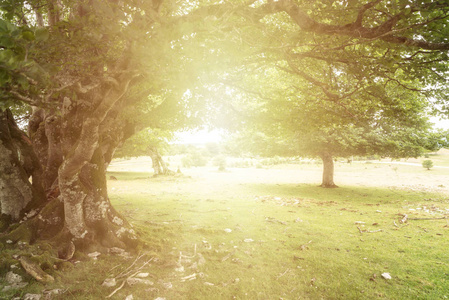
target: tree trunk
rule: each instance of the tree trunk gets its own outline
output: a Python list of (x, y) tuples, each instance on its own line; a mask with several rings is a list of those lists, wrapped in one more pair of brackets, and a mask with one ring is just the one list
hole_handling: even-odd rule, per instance
[[(9, 110), (5, 111), (0, 110), (0, 209), (2, 221), (0, 223), (0, 229), (4, 229), (8, 223), (19, 221), (26, 213), (42, 204), (45, 200), (44, 194), (40, 184), (41, 179), (39, 176), (39, 164), (35, 164), (36, 157), (32, 149), (30, 140), (27, 137), (17, 126)], [(32, 183), (29, 181), (31, 177)]]
[(335, 185), (333, 177), (334, 177), (334, 164), (333, 159), (331, 154), (327, 152), (324, 152), (319, 155), (323, 162), (323, 169), (322, 184), (319, 186), (326, 188), (335, 188), (339, 186)]
[(172, 175), (175, 173), (169, 169), (161, 156), (158, 151), (156, 147), (150, 147), (149, 146), (148, 151), (152, 160), (153, 167), (154, 171), (154, 176), (165, 175)]
[[(95, 110), (83, 113), (84, 119), (81, 125), (77, 122), (77, 115), (74, 119), (74, 123), (69, 126), (62, 127), (62, 141), (64, 150), (64, 160), (59, 168), (58, 177), (60, 196), (64, 204), (65, 231), (77, 246), (86, 246), (94, 244), (106, 247), (111, 247), (115, 246), (123, 248), (137, 244), (136, 234), (129, 224), (113, 209), (107, 195), (106, 176), (106, 168), (112, 158), (111, 154), (118, 145), (120, 138), (111, 142), (112, 132), (110, 134), (111, 122), (118, 121), (113, 118), (113, 109), (127, 90), (130, 79), (128, 78), (119, 84), (104, 91), (94, 92), (92, 96), (99, 103)], [(71, 121), (72, 115), (69, 109), (65, 118)], [(75, 144), (70, 150), (64, 146)], [(73, 132), (76, 132), (76, 138), (73, 142)], [(115, 136), (124, 137), (123, 133)]]
[[(29, 211), (35, 195), (40, 195), (43, 204), (33, 218), (26, 221), (5, 236), (1, 236), (0, 240), (9, 239), (15, 242), (20, 240), (32, 242), (39, 239), (46, 239), (59, 244), (73, 243), (77, 249), (89, 251), (106, 247), (135, 248), (138, 242), (137, 236), (132, 227), (112, 206), (107, 194), (106, 169), (116, 148), (130, 133), (124, 132), (130, 128), (119, 116), (117, 112), (123, 109), (121, 101), (133, 76), (118, 81), (115, 85), (107, 84), (89, 92), (81, 91), (77, 98), (85, 97), (85, 103), (92, 103), (92, 106), (78, 105), (65, 97), (60, 108), (39, 109), (34, 111), (29, 124), (29, 130), (34, 148), (38, 154), (31, 158), (34, 163), (29, 163), (28, 170), (21, 166), (19, 153), (25, 153), (16, 146), (20, 144), (12, 139), (11, 128), (8, 124), (5, 113), (1, 114), (0, 125), (0, 190), (1, 210), (8, 225), (15, 222), (24, 220), (23, 216)], [(41, 189), (34, 191), (34, 183)], [(32, 176), (32, 184), (27, 179)]]

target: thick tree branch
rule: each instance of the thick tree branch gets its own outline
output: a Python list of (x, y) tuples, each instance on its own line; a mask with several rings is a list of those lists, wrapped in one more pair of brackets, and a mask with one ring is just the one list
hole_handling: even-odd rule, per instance
[(363, 6), (359, 11), (358, 17), (354, 22), (344, 25), (331, 25), (318, 22), (313, 19), (305, 12), (292, 0), (280, 0), (275, 2), (271, 1), (259, 8), (254, 9), (254, 20), (260, 20), (266, 15), (281, 12), (287, 13), (291, 18), (302, 30), (319, 34), (349, 36), (349, 37), (367, 39), (379, 39), (390, 43), (401, 44), (408, 46), (430, 50), (449, 50), (449, 43), (441, 43), (428, 41), (421, 39), (414, 39), (402, 36), (393, 35), (398, 31), (392, 30), (401, 18), (405, 17), (404, 13), (400, 13), (393, 16), (378, 26), (370, 28), (362, 26), (363, 17), (366, 11), (381, 1), (374, 1)]

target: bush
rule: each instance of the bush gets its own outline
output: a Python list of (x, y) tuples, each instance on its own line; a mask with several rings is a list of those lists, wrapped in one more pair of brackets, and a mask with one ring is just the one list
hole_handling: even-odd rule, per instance
[(430, 170), (433, 166), (433, 161), (431, 160), (425, 160), (422, 162), (422, 166), (428, 170)]
[(213, 162), (215, 166), (217, 166), (219, 171), (225, 171), (226, 169), (226, 158), (224, 156), (220, 155), (220, 156), (215, 157)]
[(204, 166), (207, 164), (208, 160), (200, 151), (196, 150), (194, 150), (189, 153), (181, 159), (181, 161), (183, 165), (183, 167), (189, 168), (190, 167), (199, 167)]

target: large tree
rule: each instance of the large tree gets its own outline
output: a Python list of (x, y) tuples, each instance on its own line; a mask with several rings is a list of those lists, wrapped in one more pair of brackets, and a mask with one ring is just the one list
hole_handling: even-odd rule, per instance
[[(105, 172), (116, 148), (137, 130), (159, 123), (161, 115), (177, 124), (190, 116), (178, 114), (188, 111), (187, 100), (183, 95), (189, 83), (195, 80), (191, 60), (180, 45), (180, 41), (188, 42), (180, 19), (189, 9), (189, 4), (169, 3), (165, 6), (159, 1), (80, 1), (64, 2), (50, 1), (5, 2), (3, 16), (10, 21), (0, 21), (2, 63), (6, 70), (2, 74), (1, 162), (2, 172), (0, 179), (2, 224), (7, 225), (27, 217), (33, 207), (38, 216), (5, 237), (15, 242), (21, 239), (55, 238), (61, 241), (74, 243), (77, 248), (92, 246), (101, 247), (128, 247), (136, 244), (136, 234), (128, 223), (113, 208), (108, 200)], [(13, 105), (25, 105), (32, 108), (27, 134), (18, 127), (10, 111)], [(25, 228), (30, 232), (24, 236), (17, 234)], [(32, 184), (27, 180), (32, 176)]]
[[(233, 95), (226, 105), (230, 112), (237, 112), (245, 117), (243, 133), (246, 143), (252, 141), (251, 149), (267, 154), (282, 153), (318, 156), (323, 160), (324, 169), (322, 187), (333, 187), (333, 157), (378, 153), (385, 156), (400, 157), (417, 156), (425, 149), (435, 149), (445, 144), (441, 134), (431, 132), (426, 113), (447, 113), (447, 87), (444, 83), (448, 74), (447, 53), (447, 39), (443, 33), (447, 31), (448, 8), (444, 3), (436, 1), (422, 1), (416, 4), (405, 1), (345, 1), (337, 2), (319, 1), (309, 2), (281, 0), (255, 3), (239, 14), (242, 23), (249, 22), (256, 26), (238, 30), (238, 35), (254, 53), (238, 68), (223, 75), (222, 84), (213, 88), (232, 95), (232, 89), (242, 91), (246, 96)], [(277, 148), (266, 145), (276, 142), (283, 145)], [(257, 141), (265, 141), (262, 146)]]

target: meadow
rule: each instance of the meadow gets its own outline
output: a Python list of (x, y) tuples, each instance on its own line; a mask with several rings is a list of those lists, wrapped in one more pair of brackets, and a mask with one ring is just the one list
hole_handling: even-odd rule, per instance
[[(175, 176), (152, 177), (151, 162), (146, 158), (116, 161), (110, 166), (108, 188), (114, 207), (130, 221), (144, 243), (137, 253), (114, 255), (102, 253), (95, 259), (81, 255), (76, 256), (79, 261), (64, 272), (55, 271), (56, 282), (46, 286), (46, 290), (61, 289), (60, 295), (53, 295), (52, 299), (119, 299), (443, 299), (449, 298), (449, 204), (448, 179), (449, 169), (436, 167), (428, 171), (420, 166), (377, 162), (337, 163), (335, 181), (341, 187), (334, 189), (319, 188), (321, 169), (319, 164), (278, 165), (270, 167), (228, 168), (220, 173), (215, 166), (185, 169)], [(447, 166), (448, 151), (431, 157), (436, 166)], [(34, 283), (27, 286), (23, 293), (43, 290), (40, 284)], [(103, 283), (114, 278), (117, 283), (108, 287)]]

